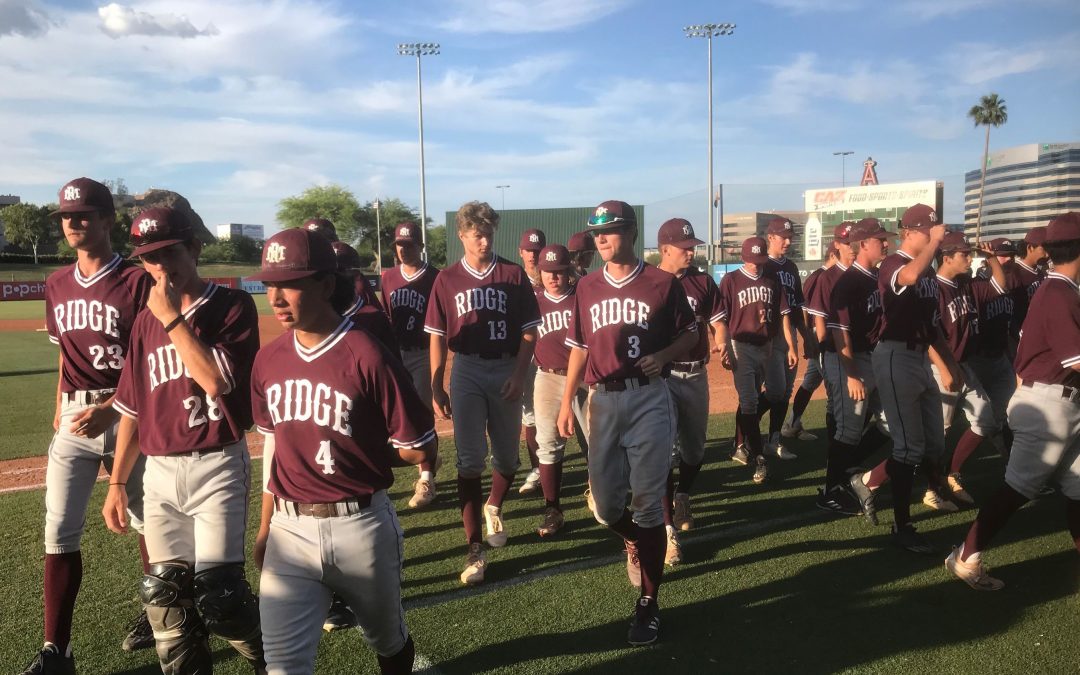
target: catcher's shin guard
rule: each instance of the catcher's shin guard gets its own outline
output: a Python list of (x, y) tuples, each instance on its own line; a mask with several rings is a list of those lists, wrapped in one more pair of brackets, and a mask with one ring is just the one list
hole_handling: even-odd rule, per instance
[(186, 564), (178, 563), (154, 564), (140, 585), (140, 596), (146, 610), (148, 620), (154, 632), (155, 644), (163, 675), (199, 675), (212, 672), (212, 660), (207, 631), (193, 605), (192, 571)]
[(264, 665), (260, 619), (257, 599), (253, 593), (245, 577), (242, 564), (227, 564), (205, 569), (195, 574), (193, 583), (195, 603), (209, 631), (227, 640), (239, 654), (256, 665)]

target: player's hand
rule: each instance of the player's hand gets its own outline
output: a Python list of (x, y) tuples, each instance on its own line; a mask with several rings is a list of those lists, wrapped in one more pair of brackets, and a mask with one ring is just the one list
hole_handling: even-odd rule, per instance
[(53, 425), (54, 431), (59, 431), (60, 426), (62, 417), (61, 410), (58, 405), (54, 414)]
[(993, 251), (993, 246), (988, 242), (982, 242), (978, 244), (978, 250), (987, 256), (987, 260), (993, 259), (996, 260)]
[(787, 367), (792, 370), (798, 366), (798, 356), (797, 351), (793, 349), (789, 349), (787, 353)]
[(943, 224), (938, 224), (931, 227), (929, 234), (931, 243), (940, 243), (944, 238), (946, 234), (946, 226)]
[(450, 420), (452, 417), (451, 403), (449, 397), (443, 388), (433, 388), (433, 407), (434, 411), (439, 418), (443, 420)]
[(155, 284), (151, 287), (146, 306), (163, 325), (167, 325), (180, 315), (180, 307), (179, 294), (166, 273), (155, 278)]
[(127, 533), (127, 513), (128, 499), (125, 485), (110, 485), (108, 493), (102, 511), (103, 516), (108, 529), (119, 534)]
[(661, 360), (656, 358), (655, 355), (648, 355), (638, 360), (635, 365), (640, 368), (645, 375), (649, 377), (661, 376), (665, 363)]
[(721, 365), (725, 370), (734, 371), (737, 367), (737, 359), (733, 352), (729, 350), (724, 352), (721, 357)]
[(574, 421), (574, 417), (571, 405), (568, 403), (560, 406), (560, 409), (557, 421), (557, 429), (560, 436), (564, 438), (570, 438), (574, 436), (575, 432)]
[(269, 531), (269, 527), (265, 531), (261, 529), (258, 531), (254, 542), (253, 555), (254, 563), (257, 569), (261, 571), (263, 567)]
[(864, 384), (860, 378), (848, 376), (847, 381), (848, 390), (850, 398), (855, 401), (863, 401), (866, 397)]
[(524, 391), (524, 376), (515, 373), (504, 382), (500, 390), (500, 396), (507, 401), (516, 401), (522, 398)]
[(115, 423), (119, 416), (118, 412), (110, 406), (94, 406), (84, 410), (75, 416), (69, 428), (69, 432), (77, 436), (91, 439), (99, 436)]
[(957, 374), (952, 367), (940, 369), (941, 386), (946, 391), (952, 393), (959, 391), (962, 385), (957, 382)]

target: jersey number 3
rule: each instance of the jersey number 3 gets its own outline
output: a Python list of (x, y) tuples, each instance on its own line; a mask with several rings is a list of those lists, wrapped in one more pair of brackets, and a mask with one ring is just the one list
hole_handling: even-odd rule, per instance
[(628, 344), (627, 357), (636, 359), (641, 355), (640, 342), (640, 337), (636, 335), (630, 335), (628, 338)]
[(322, 441), (315, 457), (315, 462), (323, 467), (323, 473), (328, 475), (336, 473), (334, 467), (335, 463), (331, 455), (330, 447), (331, 447), (330, 441)]

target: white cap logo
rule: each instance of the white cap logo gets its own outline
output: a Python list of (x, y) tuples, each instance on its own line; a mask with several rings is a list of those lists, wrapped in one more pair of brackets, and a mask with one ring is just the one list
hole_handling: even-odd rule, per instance
[(688, 224), (687, 224), (682, 227), (682, 231), (685, 236), (692, 237), (693, 235), (693, 231), (692, 227)]
[(532, 232), (529, 236), (529, 241), (532, 243), (537, 243), (539, 242), (539, 238), (538, 234)]
[(595, 211), (595, 216), (600, 216), (604, 215), (608, 212), (607, 208), (603, 206), (599, 206)]
[(405, 237), (409, 236), (409, 228), (406, 226), (404, 226), (400, 228), (398, 232), (398, 236)]
[(760, 254), (761, 252), (761, 247), (757, 245), (753, 245), (755, 246), (752, 246), (751, 251), (753, 254)]
[(545, 257), (546, 261), (553, 262), (557, 262), (557, 255), (555, 251), (548, 251)]
[(156, 220), (152, 219), (144, 219), (139, 222), (138, 227), (140, 234), (144, 236), (149, 233), (158, 232), (158, 224)]
[(790, 230), (792, 226), (790, 221), (785, 221), (784, 225), (784, 229), (786, 230)]
[(316, 232), (319, 231), (320, 227), (321, 226), (317, 223), (308, 223), (307, 228), (310, 231)]
[(937, 216), (936, 212), (931, 210), (929, 214), (929, 219), (931, 223), (936, 223), (937, 221)]
[(266, 262), (271, 263), (279, 263), (285, 260), (286, 247), (285, 246), (275, 242), (268, 246), (266, 252)]
[(80, 189), (74, 186), (65, 186), (63, 197), (65, 201), (69, 201), (76, 200), (80, 198)]

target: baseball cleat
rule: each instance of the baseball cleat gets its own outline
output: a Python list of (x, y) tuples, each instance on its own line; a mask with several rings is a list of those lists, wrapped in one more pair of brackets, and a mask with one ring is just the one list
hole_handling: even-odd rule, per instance
[(503, 521), (501, 517), (501, 508), (490, 504), (485, 504), (484, 511), (487, 532), (486, 541), (491, 547), (496, 548), (505, 546), (507, 542), (507, 534), (505, 533)]
[(801, 441), (810, 442), (818, 440), (818, 436), (804, 429), (800, 428), (800, 429), (796, 438)]
[(554, 507), (546, 507), (540, 527), (538, 529), (538, 534), (542, 537), (548, 537), (553, 535), (563, 528), (565, 522), (563, 513), (558, 509)]
[(693, 528), (694, 522), (690, 506), (690, 496), (686, 493), (675, 493), (673, 501), (673, 523), (676, 529), (682, 531), (688, 531)]
[(745, 444), (739, 444), (732, 453), (731, 456), (732, 461), (745, 466), (749, 464), (749, 455), (748, 450)]
[(799, 458), (796, 454), (786, 449), (778, 439), (775, 443), (769, 443), (767, 446), (768, 453), (773, 455), (782, 460), (793, 460)]
[(833, 487), (827, 492), (819, 488), (815, 505), (820, 509), (827, 512), (839, 515), (859, 515), (863, 512), (857, 502), (850, 493), (841, 486), (838, 485)]
[(948, 486), (952, 494), (953, 500), (961, 503), (967, 506), (974, 506), (975, 502), (971, 495), (965, 490), (961, 480), (961, 475), (958, 473), (952, 473), (947, 477)]
[(768, 478), (768, 471), (767, 462), (764, 456), (760, 455), (755, 459), (755, 468), (752, 479), (755, 484), (763, 484)]
[(641, 588), (641, 570), (637, 547), (635, 543), (625, 539), (625, 548), (627, 556), (626, 568), (628, 578), (632, 586), (636, 588)]
[(323, 630), (327, 632), (351, 628), (358, 625), (356, 617), (343, 598), (334, 593), (333, 599), (326, 618), (323, 625)]
[(920, 554), (932, 554), (934, 551), (934, 546), (924, 536), (919, 534), (910, 523), (898, 529), (894, 524), (892, 531), (892, 540), (895, 545), (909, 551)]
[(868, 487), (863, 481), (863, 472), (858, 470), (850, 475), (850, 486), (860, 505), (862, 512), (873, 525), (878, 525), (878, 519), (876, 513), (875, 492)]
[(947, 513), (956, 512), (960, 508), (953, 502), (943, 498), (933, 488), (928, 488), (925, 493), (922, 501), (924, 505), (931, 509)]
[(587, 488), (584, 493), (587, 505), (588, 508), (595, 518), (596, 516), (596, 506), (595, 501), (591, 492), (591, 488)]
[(425, 506), (429, 504), (435, 499), (436, 493), (436, 488), (434, 479), (426, 479), (420, 478), (414, 484), (414, 493), (407, 504), (412, 508), (417, 508)]
[(1004, 582), (988, 575), (988, 569), (979, 561), (960, 561), (959, 549), (955, 546), (945, 561), (945, 567), (956, 576), (975, 590), (990, 591), (1000, 590), (1005, 586)]
[(146, 613), (144, 609), (131, 625), (130, 629), (121, 646), (122, 650), (128, 653), (156, 646), (152, 628), (149, 623)]
[(533, 468), (526, 477), (525, 481), (519, 489), (519, 494), (527, 495), (536, 492), (540, 486), (540, 472), (538, 468)]
[(790, 419), (784, 421), (781, 431), (781, 436), (788, 438), (793, 438), (797, 436), (801, 427), (801, 422), (792, 423)]
[(47, 642), (21, 674), (22, 675), (75, 675), (76, 671), (73, 657), (63, 655), (57, 646)]
[(658, 639), (660, 621), (658, 607), (655, 599), (645, 596), (638, 600), (628, 633), (628, 643), (633, 646), (645, 646), (655, 643)]
[(486, 568), (486, 557), (484, 548), (482, 543), (477, 542), (469, 545), (466, 561), (466, 567), (459, 577), (462, 583), (468, 585), (475, 585), (483, 582)]
[(676, 566), (682, 562), (681, 551), (681, 547), (676, 530), (671, 527), (666, 527), (666, 533), (667, 537), (666, 542), (665, 565), (672, 566)]

